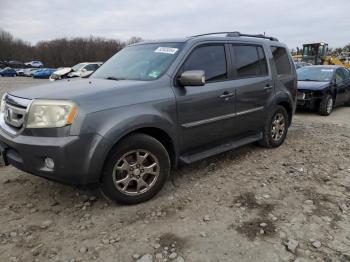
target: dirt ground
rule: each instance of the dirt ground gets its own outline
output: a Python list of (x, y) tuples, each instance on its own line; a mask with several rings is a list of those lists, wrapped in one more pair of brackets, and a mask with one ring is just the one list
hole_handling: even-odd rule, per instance
[[(312, 113), (297, 113), (284, 145), (277, 149), (269, 150), (251, 145), (213, 157), (175, 171), (163, 190), (153, 200), (134, 206), (122, 206), (107, 202), (97, 190), (72, 187), (48, 181), (22, 172), (12, 167), (0, 168), (0, 261), (185, 261), (205, 262), (220, 261), (257, 261), (261, 262), (284, 261), (350, 261), (350, 108), (339, 108), (330, 117), (322, 117)], [(0, 79), (0, 92), (47, 81), (33, 81), (24, 78)]]

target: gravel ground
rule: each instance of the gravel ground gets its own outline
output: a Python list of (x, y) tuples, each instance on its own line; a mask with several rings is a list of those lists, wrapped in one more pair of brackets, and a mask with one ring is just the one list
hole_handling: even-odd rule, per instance
[[(310, 113), (297, 114), (284, 145), (274, 150), (269, 150), (251, 145), (213, 157), (175, 171), (163, 190), (152, 201), (134, 206), (120, 206), (106, 201), (97, 190), (65, 186), (26, 174), (11, 167), (0, 168), (0, 261), (201, 261), (300, 261), (350, 261), (350, 117), (350, 108), (339, 108), (330, 117), (323, 117)], [(0, 92), (39, 83), (23, 78), (7, 79), (3, 77), (0, 81)]]

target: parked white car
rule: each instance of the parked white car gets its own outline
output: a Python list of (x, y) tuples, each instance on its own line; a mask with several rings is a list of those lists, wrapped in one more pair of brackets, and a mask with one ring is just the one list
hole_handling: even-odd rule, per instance
[(42, 62), (38, 61), (32, 61), (25, 63), (26, 66), (36, 68), (42, 68), (44, 66)]
[(80, 63), (72, 67), (68, 67), (62, 68), (54, 72), (50, 77), (50, 81), (54, 81), (59, 80), (63, 78), (82, 77), (83, 77), (87, 76), (91, 74), (103, 64), (102, 62), (83, 62), (85, 63)]

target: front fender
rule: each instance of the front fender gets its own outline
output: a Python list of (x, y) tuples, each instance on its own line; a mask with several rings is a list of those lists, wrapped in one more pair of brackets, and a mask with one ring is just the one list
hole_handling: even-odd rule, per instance
[[(97, 146), (96, 150), (102, 158), (100, 159), (105, 159), (110, 151), (117, 142), (127, 135), (139, 129), (146, 128), (155, 128), (163, 131), (169, 136), (173, 143), (175, 152), (177, 152), (178, 147), (177, 140), (178, 142), (176, 119), (176, 111), (175, 104), (173, 105), (163, 101), (152, 105), (142, 104), (119, 108), (93, 113), (86, 116), (86, 120), (83, 122), (90, 123), (82, 126), (84, 131), (97, 133), (103, 137), (103, 143), (101, 143)], [(102, 171), (104, 163), (104, 160), (103, 163), (95, 163), (100, 166), (97, 168)]]

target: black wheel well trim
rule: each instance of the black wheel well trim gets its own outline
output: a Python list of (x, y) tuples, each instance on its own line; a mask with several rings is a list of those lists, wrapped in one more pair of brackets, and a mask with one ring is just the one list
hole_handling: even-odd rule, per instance
[(291, 103), (285, 100), (280, 100), (282, 101), (278, 101), (276, 104), (284, 107), (288, 114), (289, 126), (291, 125), (293, 116), (293, 108), (291, 104), (289, 104)]
[[(114, 141), (107, 151), (107, 152), (104, 157), (104, 161), (102, 171), (103, 171), (107, 162), (108, 158), (110, 154), (118, 145), (123, 139), (133, 134), (135, 134), (139, 133), (148, 135), (152, 137), (158, 141), (164, 146), (168, 153), (170, 158), (171, 167), (176, 169), (178, 162), (178, 154), (176, 146), (173, 140), (169, 134), (167, 132), (160, 128), (156, 127), (141, 127), (129, 131), (124, 134)], [(101, 179), (101, 174), (100, 177)]]

